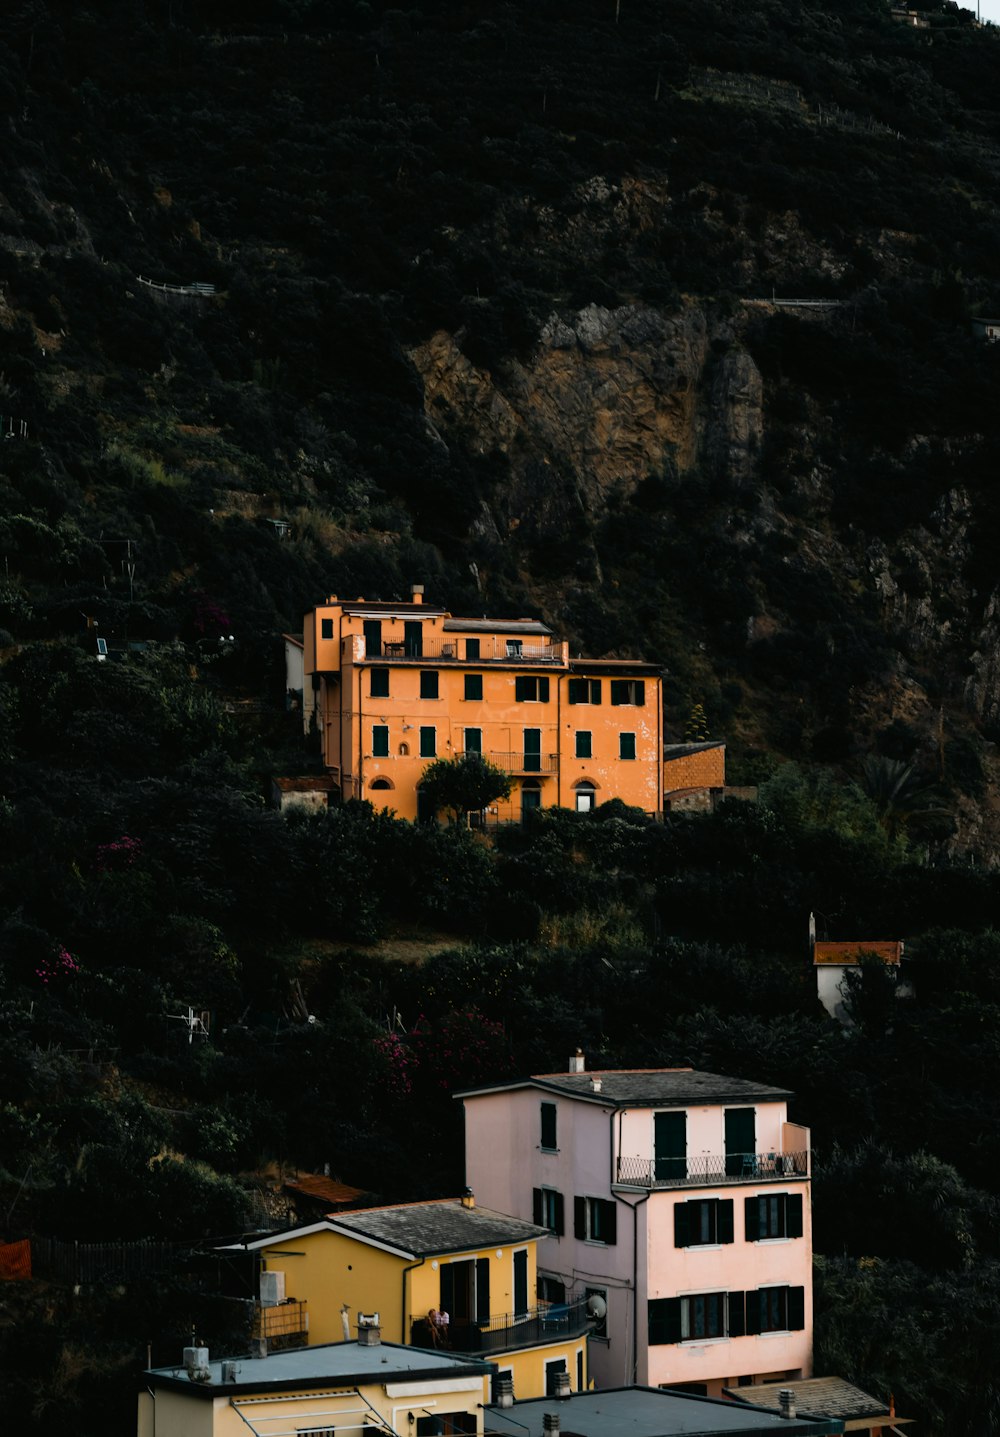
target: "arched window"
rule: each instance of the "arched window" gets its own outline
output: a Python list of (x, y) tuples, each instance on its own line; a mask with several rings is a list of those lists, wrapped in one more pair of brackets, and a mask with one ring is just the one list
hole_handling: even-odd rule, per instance
[(587, 778), (576, 782), (573, 786), (575, 794), (575, 808), (577, 812), (590, 812), (594, 810), (596, 785)]
[(405, 742), (401, 742), (399, 745), (399, 756), (407, 756), (409, 753), (409, 745)]
[(369, 786), (371, 790), (390, 790), (394, 788), (393, 782), (389, 779), (384, 777), (380, 777), (372, 781)]

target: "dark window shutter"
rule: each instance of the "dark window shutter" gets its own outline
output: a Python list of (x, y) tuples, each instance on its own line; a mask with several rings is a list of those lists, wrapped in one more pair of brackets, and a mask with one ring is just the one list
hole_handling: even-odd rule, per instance
[(788, 1330), (803, 1330), (805, 1326), (805, 1298), (804, 1287), (789, 1287), (788, 1292)]
[(617, 1245), (617, 1207), (614, 1201), (604, 1200), (603, 1205), (603, 1240), (608, 1245)]
[(585, 1197), (575, 1196), (574, 1201), (574, 1236), (579, 1239), (586, 1239), (587, 1235), (586, 1212), (586, 1201)]
[(717, 1241), (721, 1244), (732, 1243), (734, 1239), (734, 1205), (732, 1200), (718, 1200), (716, 1219), (717, 1223)]
[(644, 706), (645, 702), (645, 681), (637, 681), (635, 684), (635, 704), (638, 706)]
[(677, 1298), (651, 1300), (648, 1304), (648, 1338), (650, 1345), (659, 1345), (679, 1342), (681, 1338), (681, 1300)]
[(533, 683), (532, 679), (526, 676), (517, 676), (515, 679), (515, 701), (520, 702), (530, 701), (533, 696), (531, 689)]
[(568, 683), (568, 700), (569, 704), (573, 705), (586, 702), (587, 681), (582, 679), (570, 679)]
[(746, 1310), (745, 1294), (742, 1290), (728, 1293), (728, 1334), (731, 1338), (745, 1335), (746, 1327)]
[(627, 685), (626, 681), (618, 680), (610, 680), (611, 702), (612, 706), (620, 706), (627, 701)]
[(674, 1208), (675, 1247), (680, 1248), (687, 1247), (690, 1243), (690, 1209), (688, 1203), (677, 1203)]
[(483, 1323), (488, 1322), (490, 1315), (490, 1260), (486, 1258), (478, 1258), (476, 1262), (476, 1321)]
[(755, 1197), (746, 1197), (745, 1202), (745, 1239), (749, 1242), (759, 1240), (759, 1199)]
[(541, 1147), (550, 1150), (555, 1150), (557, 1146), (557, 1109), (555, 1103), (541, 1102)]
[(544, 1225), (543, 1220), (543, 1215), (542, 1192), (540, 1188), (533, 1188), (533, 1220), (536, 1225), (540, 1226)]
[(803, 1199), (801, 1194), (788, 1194), (786, 1201), (786, 1236), (791, 1237), (803, 1237)]
[(592, 680), (590, 683), (590, 704), (600, 705), (602, 701), (602, 684), (600, 680)]
[(554, 1194), (554, 1225), (553, 1230), (555, 1234), (561, 1236), (565, 1232), (564, 1209), (564, 1199), (562, 1194), (558, 1192)]
[(447, 1312), (451, 1315), (454, 1310), (454, 1270), (451, 1264), (441, 1264), (440, 1271), (440, 1309)]
[(762, 1306), (762, 1296), (759, 1290), (754, 1290), (746, 1292), (746, 1314), (745, 1331), (747, 1335), (756, 1335), (761, 1332), (762, 1322), (761, 1318)]
[(538, 697), (540, 702), (549, 702), (549, 677), (543, 677), (538, 680)]

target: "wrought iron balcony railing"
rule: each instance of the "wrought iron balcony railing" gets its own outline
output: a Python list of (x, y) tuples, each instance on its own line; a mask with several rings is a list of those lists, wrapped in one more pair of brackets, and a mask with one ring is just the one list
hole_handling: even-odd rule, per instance
[(721, 1155), (696, 1155), (649, 1160), (623, 1157), (617, 1161), (616, 1185), (643, 1188), (659, 1188), (786, 1180), (809, 1177), (809, 1151), (796, 1152), (740, 1153)]
[(438, 1347), (455, 1352), (484, 1354), (509, 1352), (562, 1339), (580, 1337), (593, 1326), (593, 1319), (588, 1316), (586, 1298), (570, 1303), (539, 1305), (523, 1312), (502, 1314), (480, 1321), (459, 1321), (452, 1319), (446, 1327), (434, 1326), (426, 1315), (412, 1316), (410, 1322), (410, 1344), (426, 1348)]
[(554, 753), (506, 752), (489, 752), (486, 756), (492, 764), (511, 774), (547, 774), (556, 773), (558, 766), (558, 755)]

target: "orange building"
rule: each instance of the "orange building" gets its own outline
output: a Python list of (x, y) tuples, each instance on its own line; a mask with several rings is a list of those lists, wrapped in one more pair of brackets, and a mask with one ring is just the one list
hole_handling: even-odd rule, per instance
[(569, 646), (541, 621), (456, 618), (442, 608), (424, 604), (422, 587), (414, 587), (411, 602), (353, 602), (332, 597), (305, 616), (303, 637), (304, 717), (319, 730), (324, 762), (337, 782), (342, 799), (362, 798), (409, 819), (431, 817), (421, 805), (419, 784), (424, 768), (436, 759), (478, 752), (512, 777), (512, 795), (489, 812), (490, 822), (518, 821), (531, 808), (561, 806), (586, 811), (614, 797), (654, 815), (661, 811), (663, 787), (661, 673), (654, 665), (632, 661), (570, 659)]

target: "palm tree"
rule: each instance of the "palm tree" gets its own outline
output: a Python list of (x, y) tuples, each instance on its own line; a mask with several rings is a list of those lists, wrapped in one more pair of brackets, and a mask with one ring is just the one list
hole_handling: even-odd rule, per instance
[(864, 760), (862, 786), (874, 807), (880, 824), (891, 840), (907, 835), (910, 830), (918, 828), (930, 819), (947, 815), (948, 811), (942, 804), (942, 796), (934, 783), (905, 762), (879, 755), (870, 755)]

